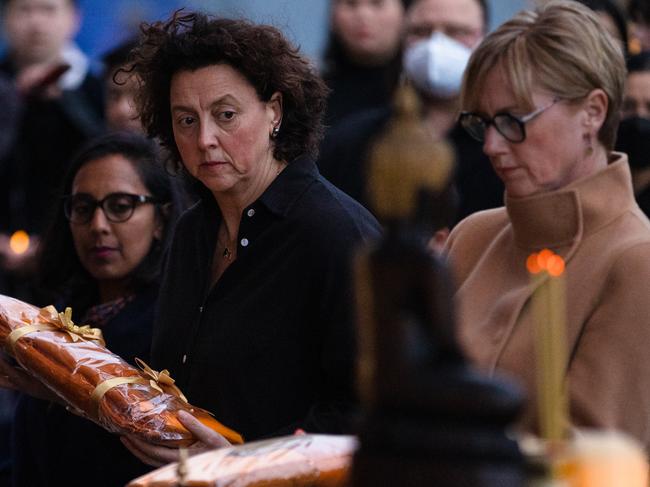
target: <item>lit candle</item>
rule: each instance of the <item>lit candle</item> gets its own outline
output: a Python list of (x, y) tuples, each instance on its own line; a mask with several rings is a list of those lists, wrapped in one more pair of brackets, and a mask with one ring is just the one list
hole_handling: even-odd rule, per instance
[(566, 339), (566, 292), (564, 276), (565, 265), (562, 257), (545, 248), (541, 252), (531, 255), (527, 260), (527, 267), (532, 276), (532, 283), (536, 288), (532, 297), (533, 316), (535, 317), (539, 422), (540, 435), (547, 440), (560, 440), (566, 437), (568, 421), (568, 410), (565, 373), (567, 352)]
[(29, 248), (30, 244), (30, 240), (29, 236), (26, 232), (22, 230), (18, 230), (11, 235), (9, 243), (10, 248), (14, 253), (19, 255), (25, 253)]

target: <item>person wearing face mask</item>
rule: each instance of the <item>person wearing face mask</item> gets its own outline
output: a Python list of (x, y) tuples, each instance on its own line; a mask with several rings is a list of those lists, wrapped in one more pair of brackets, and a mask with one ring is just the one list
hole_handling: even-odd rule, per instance
[(621, 114), (622, 118), (618, 132), (616, 149), (627, 154), (629, 159), (635, 196), (639, 205), (646, 215), (650, 215), (650, 51), (645, 51), (629, 58), (627, 65), (628, 71)]
[[(455, 149), (457, 165), (455, 184), (459, 197), (458, 218), (479, 210), (500, 206), (503, 201), (503, 185), (491, 170), (487, 158), (482, 154), (480, 146), (457, 125), (459, 91), (463, 72), (472, 50), (483, 38), (488, 21), (487, 5), (484, 0), (414, 0), (406, 11), (404, 28), (403, 73), (412, 83), (419, 95), (422, 107), (423, 121), (432, 138), (449, 140)], [(321, 150), (319, 165), (324, 176), (366, 206), (367, 204), (365, 168), (373, 142), (386, 126), (393, 113), (390, 106), (366, 111), (347, 118), (327, 132)]]

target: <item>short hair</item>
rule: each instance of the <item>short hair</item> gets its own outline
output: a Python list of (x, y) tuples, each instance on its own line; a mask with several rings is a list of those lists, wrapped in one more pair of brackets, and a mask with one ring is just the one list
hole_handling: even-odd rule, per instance
[(133, 72), (141, 78), (141, 87), (136, 99), (144, 129), (149, 136), (157, 137), (179, 163), (180, 157), (173, 135), (169, 95), (172, 76), (181, 71), (193, 71), (210, 65), (227, 64), (240, 73), (254, 88), (261, 101), (267, 102), (276, 91), (282, 94), (282, 124), (278, 136), (274, 139), (273, 154), (276, 159), (290, 162), (302, 154), (316, 156), (323, 131), (322, 119), (326, 104), (327, 87), (317, 74), (314, 66), (293, 47), (276, 27), (255, 24), (249, 21), (210, 17), (201, 13), (184, 13), (177, 11), (169, 21), (142, 25), (140, 44), (135, 50)]
[(627, 57), (628, 51), (629, 40), (628, 25), (628, 20), (626, 11), (621, 8), (615, 0), (576, 0), (596, 12), (604, 12), (612, 19), (622, 41), (624, 48), (624, 53)]
[(534, 11), (523, 11), (488, 35), (473, 53), (465, 72), (461, 94), (461, 105), (464, 110), (476, 110), (482, 86), (491, 69), (497, 67), (501, 68), (513, 91), (517, 103), (524, 109), (533, 109), (532, 90), (536, 88), (547, 91), (560, 98), (573, 101), (582, 99), (595, 89), (600, 88), (606, 93), (609, 103), (607, 115), (597, 137), (607, 150), (612, 150), (614, 146), (625, 80), (625, 65), (622, 52), (616, 40), (604, 30), (596, 14), (585, 6), (573, 1), (553, 0)]
[(82, 265), (75, 251), (71, 231), (63, 207), (63, 196), (70, 194), (74, 180), (80, 169), (91, 162), (110, 155), (120, 155), (130, 162), (140, 177), (143, 184), (156, 200), (156, 211), (158, 216), (164, 223), (162, 238), (153, 244), (148, 254), (131, 274), (131, 286), (136, 290), (157, 283), (160, 277), (164, 255), (170, 243), (173, 225), (182, 210), (182, 201), (178, 183), (165, 171), (159, 159), (159, 149), (156, 143), (138, 134), (127, 132), (108, 133), (92, 140), (83, 146), (72, 160), (64, 179), (55, 213), (41, 246), (39, 264), (39, 279), (44, 291), (55, 294), (70, 293), (80, 311), (91, 305), (96, 291), (95, 281)]

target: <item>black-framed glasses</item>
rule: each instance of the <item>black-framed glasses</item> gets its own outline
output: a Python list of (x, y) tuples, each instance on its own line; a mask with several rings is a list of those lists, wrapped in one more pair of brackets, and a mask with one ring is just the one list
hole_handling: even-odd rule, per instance
[(149, 203), (158, 203), (154, 197), (146, 195), (140, 195), (125, 193), (113, 193), (109, 194), (99, 201), (87, 194), (83, 193), (78, 194), (70, 195), (64, 197), (64, 212), (66, 217), (70, 222), (80, 224), (85, 224), (91, 221), (97, 208), (101, 208), (108, 221), (116, 223), (124, 222), (131, 218), (137, 206)]
[(524, 141), (526, 137), (525, 124), (541, 114), (550, 108), (561, 99), (555, 98), (548, 104), (535, 110), (529, 114), (519, 117), (506, 112), (497, 114), (490, 118), (486, 118), (474, 112), (463, 112), (460, 114), (459, 121), (461, 125), (471, 137), (480, 142), (484, 142), (485, 138), (485, 133), (490, 125), (494, 125), (495, 129), (507, 140), (513, 143), (520, 143)]

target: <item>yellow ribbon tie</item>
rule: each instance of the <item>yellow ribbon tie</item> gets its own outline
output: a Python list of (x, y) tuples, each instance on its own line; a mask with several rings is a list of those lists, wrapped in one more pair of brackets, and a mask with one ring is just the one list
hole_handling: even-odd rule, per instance
[[(171, 377), (169, 372), (166, 368), (159, 372), (154, 370), (150, 367), (142, 360), (138, 358), (135, 358), (136, 363), (149, 379), (150, 386), (162, 393), (169, 392), (188, 404), (188, 400), (175, 384), (175, 380)], [(164, 388), (170, 389), (166, 392)]]
[(99, 404), (105, 394), (111, 389), (120, 385), (125, 384), (143, 383), (146, 384), (146, 380), (139, 376), (131, 376), (129, 377), (117, 377), (105, 380), (96, 386), (91, 395), (91, 400)]
[(39, 317), (43, 322), (50, 324), (54, 326), (62, 331), (67, 332), (74, 343), (83, 338), (84, 339), (97, 341), (100, 345), (105, 346), (105, 342), (101, 330), (97, 328), (92, 328), (88, 325), (79, 326), (74, 324), (71, 317), (73, 312), (68, 306), (63, 313), (57, 311), (55, 307), (51, 305), (40, 310)]
[(23, 337), (29, 334), (41, 331), (56, 331), (56, 328), (46, 324), (27, 324), (27, 325), (16, 329), (11, 332), (8, 336), (6, 340), (6, 347), (11, 355), (15, 357), (16, 353), (15, 347), (18, 340)]

